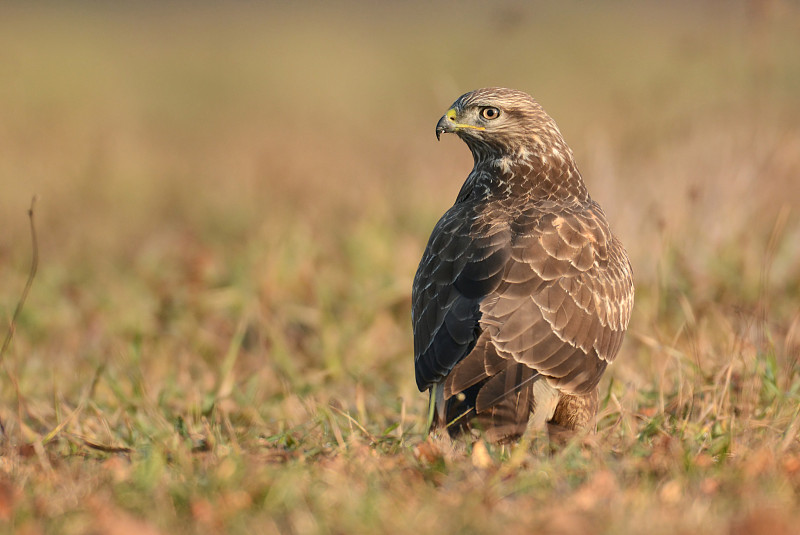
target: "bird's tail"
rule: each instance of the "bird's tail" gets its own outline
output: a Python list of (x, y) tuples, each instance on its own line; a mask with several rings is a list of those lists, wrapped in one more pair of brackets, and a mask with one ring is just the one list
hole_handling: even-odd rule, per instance
[(487, 439), (493, 442), (504, 443), (518, 439), (525, 431), (534, 403), (533, 385), (540, 376), (536, 371), (522, 364), (513, 363), (496, 375), (482, 379), (445, 400), (443, 385), (439, 384), (431, 388), (428, 424), (429, 431), (445, 428), (453, 439), (472, 429), (482, 430)]

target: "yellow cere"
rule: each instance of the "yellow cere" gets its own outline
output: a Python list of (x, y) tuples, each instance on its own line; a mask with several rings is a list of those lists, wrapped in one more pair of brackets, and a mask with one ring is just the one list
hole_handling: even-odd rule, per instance
[(456, 111), (454, 108), (450, 108), (445, 114), (447, 118), (451, 120), (456, 128), (468, 128), (478, 130), (485, 130), (485, 127), (478, 126), (467, 124), (455, 122), (456, 115)]

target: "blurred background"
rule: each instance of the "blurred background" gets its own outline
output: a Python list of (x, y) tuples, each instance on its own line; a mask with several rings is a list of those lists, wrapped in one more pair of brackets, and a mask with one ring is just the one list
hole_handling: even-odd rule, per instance
[[(363, 418), (395, 418), (403, 402), (413, 416), (424, 412), (425, 398), (414, 387), (409, 307), (412, 277), (433, 224), (452, 203), (472, 164), (468, 149), (456, 138), (434, 139), (435, 122), (461, 93), (483, 86), (507, 86), (530, 92), (558, 122), (590, 189), (628, 249), (636, 274), (637, 302), (630, 334), (610, 375), (627, 385), (653, 385), (678, 350), (712, 377), (718, 364), (768, 348), (793, 370), (800, 341), (797, 304), (800, 294), (800, 5), (792, 0), (688, 2), (340, 2), (69, 2), (3, 3), (0, 14), (0, 317), (9, 320), (27, 275), (31, 248), (26, 211), (34, 194), (41, 255), (39, 270), (6, 361), (28, 403), (31, 427), (53, 421), (53, 393), (73, 400), (100, 366), (108, 376), (96, 395), (112, 404), (143, 389), (167, 412), (203, 412), (212, 398), (269, 429), (302, 421), (305, 400), (356, 405)], [(2, 389), (3, 406), (12, 406), (13, 390)], [(74, 425), (85, 434), (92, 424), (88, 416)]]

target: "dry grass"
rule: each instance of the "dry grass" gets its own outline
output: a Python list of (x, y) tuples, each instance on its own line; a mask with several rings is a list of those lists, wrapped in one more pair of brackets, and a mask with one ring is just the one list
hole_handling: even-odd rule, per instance
[[(114, 9), (93, 4), (4, 6), (0, 24), (0, 241), (0, 316), (10, 319), (27, 274), (30, 246), (25, 210), (35, 193), (42, 262), (1, 373), (0, 531), (11, 533), (484, 533), (791, 533), (800, 519), (800, 247), (800, 13), (792, 3), (775, 1), (761, 16), (758, 4), (560, 6), (367, 7), (355, 3), (337, 8), (206, 4)], [(506, 451), (479, 443), (459, 452), (424, 440), (425, 400), (414, 386), (409, 312), (411, 278), (432, 225), (453, 199), (471, 163), (468, 151), (454, 138), (436, 144), (432, 128), (459, 92), (486, 85), (507, 85), (531, 91), (560, 123), (590, 187), (629, 250), (637, 277), (637, 302), (630, 334), (601, 388), (604, 398), (598, 433), (551, 455), (542, 436)]]

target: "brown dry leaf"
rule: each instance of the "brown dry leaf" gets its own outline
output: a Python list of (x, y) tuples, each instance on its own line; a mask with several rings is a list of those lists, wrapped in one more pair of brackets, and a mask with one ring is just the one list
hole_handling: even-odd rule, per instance
[(720, 482), (716, 479), (711, 477), (707, 477), (702, 480), (699, 485), (701, 492), (707, 495), (712, 495), (717, 493), (720, 486)]
[(664, 435), (654, 441), (651, 453), (647, 459), (650, 469), (656, 473), (664, 474), (669, 472), (676, 464), (676, 460), (679, 450), (677, 441), (672, 437)]
[(645, 407), (639, 409), (639, 413), (643, 416), (647, 418), (651, 418), (655, 416), (658, 412), (658, 409), (655, 407)]
[(425, 462), (430, 464), (442, 459), (443, 457), (441, 450), (438, 445), (434, 443), (430, 437), (426, 441), (419, 444), (414, 447), (413, 450), (415, 458), (419, 461)]
[(782, 467), (784, 471), (787, 475), (795, 477), (800, 475), (800, 456), (792, 456), (783, 459), (782, 463)]
[(129, 461), (125, 460), (118, 456), (114, 456), (109, 458), (102, 463), (102, 467), (109, 473), (116, 482), (124, 481), (129, 478), (131, 470)]
[(234, 515), (248, 508), (252, 505), (252, 496), (247, 492), (243, 490), (236, 490), (221, 495), (220, 500), (226, 515)]
[(573, 503), (579, 508), (585, 510), (593, 509), (599, 504), (607, 503), (608, 498), (618, 490), (618, 486), (616, 478), (610, 470), (600, 470), (588, 481), (584, 484), (573, 494), (572, 499)]
[(18, 452), (21, 458), (29, 458), (35, 455), (35, 449), (33, 443), (27, 443), (20, 446), (19, 445)]
[(697, 454), (694, 459), (694, 463), (698, 468), (705, 469), (711, 467), (715, 462), (712, 456), (704, 452)]
[(732, 522), (729, 531), (730, 535), (790, 535), (796, 532), (790, 528), (788, 519), (779, 511), (769, 508), (760, 508), (750, 512), (743, 517)]
[(7, 521), (11, 519), (13, 515), (18, 496), (17, 490), (12, 483), (8, 481), (4, 478), (0, 478), (0, 520)]
[(663, 502), (670, 504), (676, 504), (681, 500), (683, 493), (683, 489), (679, 481), (675, 480), (670, 480), (662, 486), (659, 492), (659, 496)]
[(198, 523), (207, 526), (215, 526), (219, 525), (219, 519), (215, 507), (207, 499), (201, 498), (192, 501), (191, 506), (192, 515)]
[(494, 463), (489, 454), (483, 441), (478, 441), (473, 445), (473, 449), (471, 459), (473, 466), (480, 469), (486, 469), (492, 467)]
[(757, 477), (765, 472), (767, 472), (770, 467), (774, 467), (775, 463), (774, 453), (769, 449), (764, 447), (754, 451), (748, 455), (747, 462), (744, 467), (744, 474), (749, 478)]
[(562, 535), (596, 533), (595, 527), (585, 516), (578, 512), (572, 510), (561, 508), (549, 513), (543, 532)]
[(96, 499), (90, 499), (89, 506), (95, 516), (95, 530), (106, 535), (160, 535), (161, 532), (156, 528), (144, 520), (136, 517), (113, 504)]

